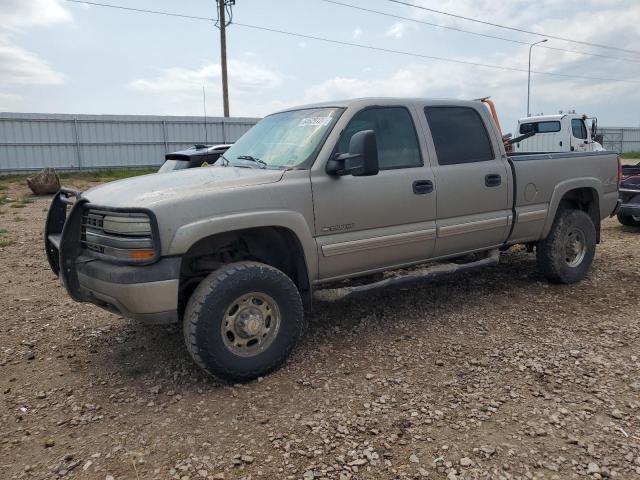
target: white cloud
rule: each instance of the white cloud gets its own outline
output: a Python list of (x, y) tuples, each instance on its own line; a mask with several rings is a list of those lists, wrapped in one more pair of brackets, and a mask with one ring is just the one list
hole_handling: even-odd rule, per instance
[[(152, 95), (158, 96), (165, 100), (159, 104), (157, 109), (152, 109), (154, 114), (200, 115), (202, 111), (202, 86), (205, 85), (208, 112), (212, 115), (220, 114), (222, 110), (221, 95), (221, 76), (220, 65), (208, 63), (199, 68), (191, 69), (176, 67), (165, 69), (155, 78), (137, 79), (129, 83), (129, 88)], [(234, 59), (228, 62), (229, 72), (230, 108), (232, 115), (247, 116), (261, 116), (284, 107), (284, 103), (280, 101), (269, 101), (264, 93), (281, 85), (285, 79), (280, 73), (258, 64)]]
[(29, 27), (40, 26), (48, 26), (60, 23), (66, 23), (72, 20), (71, 14), (56, 0), (2, 0), (0, 3), (0, 17), (2, 20), (1, 28), (12, 30), (22, 30)]
[(363, 31), (360, 27), (357, 27), (352, 31), (352, 35), (353, 39), (357, 39), (361, 37), (363, 35)]
[(58, 85), (64, 83), (66, 79), (65, 75), (54, 70), (45, 62), (35, 54), (25, 50), (11, 41), (10, 37), (4, 37), (0, 34), (0, 84), (37, 85)]
[(385, 36), (394, 38), (399, 39), (403, 37), (407, 31), (411, 30), (415, 30), (416, 28), (415, 24), (411, 23), (400, 22), (396, 22), (385, 32)]
[[(151, 79), (138, 79), (130, 82), (129, 86), (136, 90), (154, 93), (179, 93), (188, 94), (203, 85), (208, 86), (214, 86), (219, 89), (221, 69), (219, 64), (207, 64), (199, 68), (195, 69), (176, 67), (164, 69), (158, 77)], [(238, 92), (255, 93), (279, 86), (282, 82), (282, 76), (278, 73), (260, 65), (241, 60), (231, 60), (228, 62), (229, 82), (230, 90)]]
[[(26, 50), (16, 43), (15, 37), (28, 28), (49, 26), (61, 23), (69, 23), (72, 19), (70, 13), (59, 4), (57, 0), (0, 0), (0, 33), (0, 53), (0, 85), (58, 85), (66, 82), (66, 76), (55, 70), (36, 54)], [(5, 103), (15, 104), (16, 96), (11, 94), (3, 94), (3, 99)]]
[[(306, 103), (337, 99), (375, 96), (394, 97), (412, 97), (472, 99), (490, 95), (496, 102), (504, 132), (512, 131), (517, 119), (525, 115), (527, 72), (509, 72), (441, 62), (430, 62), (426, 64), (413, 64), (380, 74), (369, 73), (365, 75), (334, 77), (307, 88), (304, 93)], [(531, 103), (534, 112), (556, 113), (558, 109), (574, 108), (589, 114), (598, 114), (603, 109), (609, 108), (612, 99), (624, 98), (627, 103), (637, 105), (640, 100), (640, 90), (633, 84), (589, 81), (578, 79), (561, 79), (535, 75), (532, 80)], [(494, 64), (507, 63), (505, 59), (492, 59)], [(489, 59), (469, 58), (470, 61), (485, 61)]]

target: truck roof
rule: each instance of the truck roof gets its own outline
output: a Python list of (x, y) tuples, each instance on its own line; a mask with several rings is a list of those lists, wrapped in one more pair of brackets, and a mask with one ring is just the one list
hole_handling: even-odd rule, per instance
[(525, 117), (518, 120), (519, 123), (525, 123), (532, 122), (560, 120), (567, 116), (581, 118), (584, 116), (582, 114), (572, 113), (564, 113), (562, 114), (541, 115), (535, 116)]
[(314, 103), (287, 108), (274, 113), (311, 108), (326, 108), (330, 107), (345, 108), (351, 107), (358, 108), (375, 105), (385, 106), (410, 105), (444, 105), (449, 106), (453, 105), (458, 106), (478, 106), (479, 100), (467, 100), (440, 98), (400, 97), (363, 97), (361, 98), (347, 99)]

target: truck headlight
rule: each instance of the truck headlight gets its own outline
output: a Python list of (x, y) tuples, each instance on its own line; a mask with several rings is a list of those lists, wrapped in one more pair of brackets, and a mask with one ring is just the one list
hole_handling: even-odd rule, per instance
[(89, 208), (84, 214), (83, 219), (81, 239), (85, 254), (116, 263), (137, 264), (151, 263), (159, 257), (159, 240), (153, 232), (157, 232), (152, 219), (148, 214), (140, 212), (112, 211), (105, 211), (98, 208)]
[(105, 232), (123, 235), (132, 235), (136, 236), (141, 235), (151, 235), (151, 225), (148, 217), (130, 217), (114, 216), (108, 215), (103, 218), (103, 231)]

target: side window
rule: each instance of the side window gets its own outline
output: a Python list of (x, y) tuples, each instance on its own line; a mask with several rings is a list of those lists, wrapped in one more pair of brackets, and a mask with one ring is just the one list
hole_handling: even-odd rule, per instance
[(536, 124), (534, 123), (521, 123), (519, 129), (519, 133), (522, 134), (527, 134), (532, 132), (536, 132)]
[(572, 119), (571, 121), (572, 133), (575, 138), (583, 139), (587, 139), (587, 132), (586, 127), (582, 119)]
[(353, 117), (342, 134), (337, 146), (337, 151), (341, 153), (348, 152), (350, 139), (356, 133), (363, 130), (374, 130), (376, 134), (380, 170), (389, 169), (418, 167), (423, 165), (415, 127), (408, 110), (402, 107), (382, 107), (362, 110)]
[(487, 161), (495, 158), (487, 130), (479, 114), (474, 109), (466, 107), (425, 107), (425, 113), (433, 139), (439, 164), (444, 165)]

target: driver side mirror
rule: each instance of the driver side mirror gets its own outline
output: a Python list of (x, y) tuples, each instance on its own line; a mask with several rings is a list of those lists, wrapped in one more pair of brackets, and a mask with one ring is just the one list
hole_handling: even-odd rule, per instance
[(330, 160), (327, 164), (327, 173), (341, 176), (350, 174), (354, 176), (369, 176), (378, 174), (379, 170), (376, 135), (374, 130), (366, 130), (355, 133), (351, 138), (349, 145), (349, 153), (337, 154), (335, 158)]

